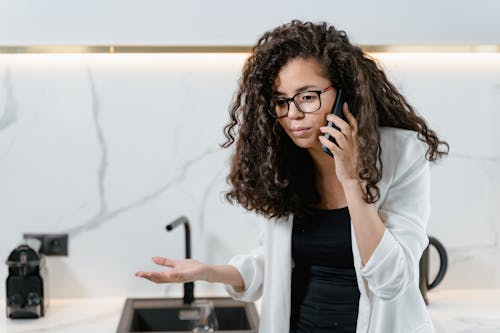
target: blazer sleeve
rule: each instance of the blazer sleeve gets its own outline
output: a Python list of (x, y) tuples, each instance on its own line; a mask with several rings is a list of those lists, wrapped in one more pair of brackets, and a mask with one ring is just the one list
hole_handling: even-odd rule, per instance
[(240, 273), (244, 282), (244, 290), (237, 290), (228, 284), (224, 284), (224, 288), (233, 299), (248, 302), (253, 302), (257, 300), (262, 296), (263, 290), (265, 260), (264, 249), (264, 228), (261, 228), (259, 235), (259, 246), (251, 251), (250, 253), (237, 255), (230, 259), (228, 265), (234, 266)]
[(380, 241), (365, 266), (360, 269), (360, 274), (368, 281), (368, 287), (375, 296), (385, 300), (390, 300), (395, 298), (406, 290), (418, 273), (418, 267), (421, 256), (429, 241), (426, 232), (427, 223), (430, 215), (430, 166), (425, 157), (426, 145), (415, 136), (410, 135), (403, 146), (392, 182), (388, 190), (384, 201), (377, 212), (385, 225), (385, 231)]

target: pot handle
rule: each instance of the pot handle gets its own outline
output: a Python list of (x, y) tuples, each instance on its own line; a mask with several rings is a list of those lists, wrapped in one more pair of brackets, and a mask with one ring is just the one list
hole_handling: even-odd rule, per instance
[(448, 264), (448, 260), (447, 253), (444, 247), (441, 242), (440, 242), (435, 238), (431, 236), (429, 236), (429, 245), (431, 245), (435, 247), (438, 252), (440, 260), (440, 265), (438, 273), (433, 281), (429, 284), (428, 285), (428, 290), (432, 289), (438, 285), (441, 282), (445, 275), (447, 270)]

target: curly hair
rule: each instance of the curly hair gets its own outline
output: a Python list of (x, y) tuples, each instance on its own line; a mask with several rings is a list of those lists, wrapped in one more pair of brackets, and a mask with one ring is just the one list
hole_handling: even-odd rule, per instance
[[(280, 69), (291, 60), (296, 58), (315, 59), (321, 64), (325, 74), (334, 87), (342, 87), (350, 106), (350, 110), (358, 122), (359, 150), (359, 177), (365, 185), (364, 202), (373, 203), (380, 199), (380, 192), (377, 184), (382, 176), (382, 166), (379, 126), (388, 126), (416, 131), (420, 140), (427, 143), (426, 159), (433, 162), (449, 152), (449, 144), (439, 140), (435, 132), (430, 129), (423, 118), (418, 116), (414, 109), (389, 81), (377, 62), (358, 47), (351, 44), (345, 32), (323, 22), (317, 24), (294, 20), (263, 34), (254, 47), (242, 70), (238, 89), (230, 107), (230, 122), (223, 128), (227, 141), (220, 145), (226, 149), (236, 141), (236, 149), (231, 162), (231, 169), (226, 181), (232, 185), (224, 197), (233, 204), (235, 199), (242, 207), (270, 218), (280, 218), (292, 213), (302, 216), (308, 214), (311, 208), (321, 200), (316, 187), (316, 172), (313, 162), (306, 149), (296, 146), (273, 117), (267, 112), (271, 105), (276, 77)], [(437, 150), (440, 144), (446, 146), (446, 151)]]

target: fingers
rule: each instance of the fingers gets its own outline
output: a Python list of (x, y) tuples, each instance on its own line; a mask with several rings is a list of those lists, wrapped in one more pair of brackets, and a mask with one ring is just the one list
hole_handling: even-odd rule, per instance
[[(161, 283), (176, 282), (177, 278), (172, 277), (175, 275), (167, 271), (163, 272), (153, 272), (155, 271), (149, 272), (139, 271), (135, 273), (135, 276), (143, 278), (151, 281), (157, 283)], [(151, 258), (155, 264), (172, 268), (175, 266), (175, 261), (162, 257), (156, 256)]]
[(152, 259), (155, 264), (168, 267), (173, 269), (159, 272), (152, 271), (148, 272), (142, 271), (135, 272), (135, 276), (149, 280), (156, 283), (176, 283), (191, 282), (188, 277), (190, 275), (180, 271), (175, 267), (179, 268), (179, 263), (177, 260), (173, 260), (158, 256), (152, 257)]
[(146, 279), (155, 283), (179, 283), (192, 282), (181, 274), (172, 271), (156, 272), (155, 271), (147, 272), (140, 271), (135, 273), (135, 276), (140, 277)]
[(335, 125), (341, 129), (342, 133), (343, 133), (347, 136), (351, 135), (351, 132), (357, 132), (357, 128), (358, 128), (356, 119), (349, 110), (348, 107), (347, 103), (344, 103), (343, 108), (343, 112), (345, 116), (346, 120), (345, 120), (338, 116), (333, 114), (328, 114), (326, 118), (328, 119), (326, 120), (332, 121)]
[(163, 277), (159, 276), (159, 274), (155, 272), (138, 272), (134, 274), (137, 276), (143, 278), (155, 283), (161, 283), (166, 282)]
[(152, 260), (154, 263), (162, 266), (171, 267), (173, 268), (175, 265), (175, 261), (162, 257), (156, 256), (152, 258)]
[(346, 116), (347, 121), (348, 121), (351, 128), (351, 131), (353, 135), (357, 133), (358, 127), (357, 121), (356, 119), (349, 110), (347, 103), (344, 103), (343, 108), (344, 115)]
[[(347, 143), (347, 139), (345, 135), (343, 133), (336, 129), (328, 126), (324, 126), (319, 128), (322, 133), (327, 133), (334, 137), (338, 144), (338, 147), (333, 143), (329, 140), (325, 138), (325, 143), (330, 143), (338, 148), (339, 147), (341, 148), (346, 147)], [(325, 146), (329, 147), (329, 145), (325, 144)], [(321, 136), (319, 137), (324, 137), (322, 136)]]
[(174, 260), (162, 257), (156, 256), (151, 259), (157, 265), (169, 267), (170, 269), (163, 271), (151, 271), (149, 272), (139, 271), (134, 274), (138, 277), (144, 278), (156, 283), (183, 283), (203, 279), (204, 275), (207, 270), (205, 265), (195, 260), (190, 259)]
[(327, 116), (327, 120), (331, 121), (340, 129), (341, 133), (342, 133), (347, 136), (350, 136), (351, 129), (349, 124), (345, 121), (339, 117), (335, 115), (330, 114)]
[(342, 149), (340, 148), (335, 144), (323, 136), (319, 136), (319, 138), (320, 142), (330, 150), (334, 156), (338, 154), (339, 151), (342, 151)]

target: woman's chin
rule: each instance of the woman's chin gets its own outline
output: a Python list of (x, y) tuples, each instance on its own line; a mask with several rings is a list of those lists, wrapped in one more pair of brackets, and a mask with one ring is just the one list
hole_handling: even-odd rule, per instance
[(311, 152), (321, 152), (322, 150), (322, 145), (320, 141), (319, 140), (307, 139), (301, 139), (303, 138), (297, 139), (297, 138), (293, 140), (293, 141), (297, 147), (304, 148), (302, 149), (307, 149)]
[(316, 145), (317, 145), (317, 142), (315, 142), (310, 138), (294, 138), (293, 141), (295, 144), (297, 146), (301, 148), (307, 149), (312, 148)]

